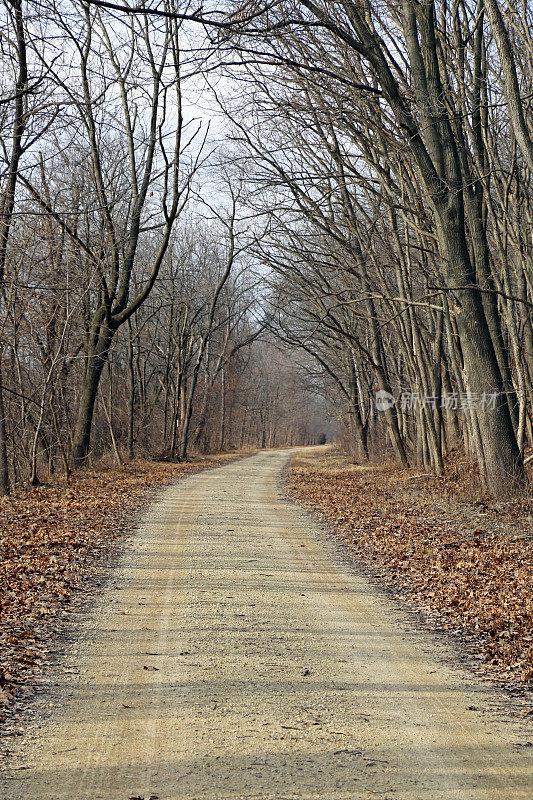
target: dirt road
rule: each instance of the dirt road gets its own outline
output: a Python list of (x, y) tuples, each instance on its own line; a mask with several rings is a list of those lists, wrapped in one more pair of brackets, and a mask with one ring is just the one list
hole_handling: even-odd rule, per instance
[(60, 670), (50, 693), (54, 707), (47, 720), (20, 743), (20, 751), (0, 780), (1, 800), (123, 800), (158, 796), (162, 800), (301, 800), (486, 800), (517, 800), (532, 796), (531, 749), (516, 744), (521, 733), (514, 723), (500, 723), (480, 710), (486, 690), (469, 688), (466, 678), (443, 663), (429, 637), (409, 631), (398, 611), (343, 563), (308, 516), (279, 497), (278, 481), (288, 454), (269, 452), (211, 471), (195, 475), (166, 490), (143, 523), (115, 578), (89, 622), (68, 666)]

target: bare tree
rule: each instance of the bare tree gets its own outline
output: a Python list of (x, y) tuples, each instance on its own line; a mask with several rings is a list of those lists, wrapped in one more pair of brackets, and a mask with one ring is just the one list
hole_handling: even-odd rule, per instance
[[(57, 21), (72, 57), (69, 75), (57, 66), (53, 72), (55, 81), (76, 113), (77, 139), (87, 152), (89, 207), (77, 214), (63, 213), (48, 202), (42, 187), (27, 178), (24, 183), (44, 212), (51, 215), (74, 244), (94, 275), (94, 288), (85, 346), (85, 367), (72, 443), (72, 459), (75, 466), (84, 464), (89, 451), (92, 422), (100, 377), (116, 332), (144, 302), (153, 288), (169, 243), (173, 225), (187, 201), (192, 177), (199, 160), (201, 147), (185, 162), (185, 153), (195, 140), (199, 129), (187, 130), (182, 111), (181, 60), (178, 23), (170, 18), (160, 25), (152, 25), (146, 16), (109, 26), (98, 11), (90, 11), (87, 6), (79, 16), (75, 11)], [(151, 242), (152, 254), (136, 293), (131, 297), (132, 277), (136, 269), (139, 278), (138, 254), (140, 240)], [(89, 214), (90, 224), (81, 228), (82, 213)], [(110, 117), (120, 122), (119, 127), (110, 125)], [(128, 165), (123, 173), (118, 166)]]

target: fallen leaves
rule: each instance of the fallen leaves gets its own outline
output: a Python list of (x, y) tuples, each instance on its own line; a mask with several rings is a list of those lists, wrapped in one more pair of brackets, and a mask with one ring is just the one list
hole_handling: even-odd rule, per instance
[[(327, 461), (296, 459), (287, 473), (287, 492), (291, 497), (319, 514), (346, 543), (356, 556), (378, 571), (383, 581), (406, 596), (444, 628), (467, 631), (475, 637), (485, 666), (493, 675), (510, 683), (527, 683), (533, 681), (533, 606), (531, 588), (533, 584), (533, 544), (529, 536), (504, 533), (484, 518), (482, 527), (473, 516), (481, 513), (475, 510), (465, 516), (465, 525), (456, 524), (462, 513), (456, 507), (451, 524), (429, 500), (425, 501), (421, 489), (404, 490), (394, 471), (370, 468), (339, 467), (339, 455), (330, 469)], [(403, 475), (403, 487), (408, 479)]]

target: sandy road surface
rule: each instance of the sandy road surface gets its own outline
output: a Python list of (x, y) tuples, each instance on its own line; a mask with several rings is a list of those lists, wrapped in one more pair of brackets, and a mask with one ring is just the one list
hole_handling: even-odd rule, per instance
[(307, 516), (278, 496), (278, 479), (287, 454), (266, 453), (191, 477), (168, 489), (147, 517), (114, 580), (86, 627), (73, 664), (59, 675), (50, 719), (22, 742), (12, 771), (6, 770), (0, 782), (1, 800), (112, 800), (156, 796), (163, 800), (287, 799), (332, 800), (464, 800), (532, 798), (530, 749), (515, 746), (517, 730), (467, 708), (480, 701), (460, 675), (438, 661), (429, 638), (408, 632), (397, 612), (339, 559)]

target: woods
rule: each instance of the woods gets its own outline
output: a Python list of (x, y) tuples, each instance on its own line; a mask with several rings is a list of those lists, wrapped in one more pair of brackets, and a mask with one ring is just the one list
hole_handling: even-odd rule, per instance
[[(260, 280), (246, 252), (242, 202), (235, 183), (223, 185), (223, 173), (209, 179), (217, 207), (199, 194), (209, 168), (206, 139), (207, 121), (183, 116), (183, 84), (194, 80), (202, 67), (196, 50), (181, 50), (181, 23), (172, 17), (153, 23), (149, 16), (108, 18), (97, 9), (70, 6), (38, 8), (4, 5), (5, 101), (2, 131), (5, 157), (2, 222), (4, 403), (7, 423), (3, 439), (4, 493), (12, 482), (29, 480), (33, 486), (55, 470), (68, 472), (84, 465), (91, 453), (111, 452), (117, 462), (136, 453), (184, 459), (193, 440), (201, 448), (260, 443), (268, 436), (254, 418), (266, 400), (248, 400), (255, 374), (245, 392), (238, 384), (248, 368), (246, 351), (265, 329), (264, 313), (258, 309)], [(295, 428), (288, 435), (299, 441), (316, 434)], [(221, 418), (209, 426), (216, 402)]]
[(449, 460), (463, 453), (478, 472), (480, 489), (498, 498), (530, 491), (525, 462), (533, 441), (532, 122), (533, 22), (528, 4), (482, 0), (450, 5), (432, 0), (380, 4), (318, 1), (205, 3), (199, 10), (180, 2), (136, 8), (120, 3), (39, 3), (5, 0), (2, 13), (2, 49), (0, 278), (2, 282), (0, 429), (0, 484), (4, 493), (16, 482), (36, 484), (55, 471), (67, 473), (105, 455), (120, 464), (137, 454), (185, 460), (191, 452), (314, 443), (338, 433), (346, 448), (360, 461), (389, 459), (442, 475)]
[(273, 798), (529, 798), (533, 663), (533, 5), (523, 0), (96, 0), (0, 0), (0, 800), (69, 800)]

